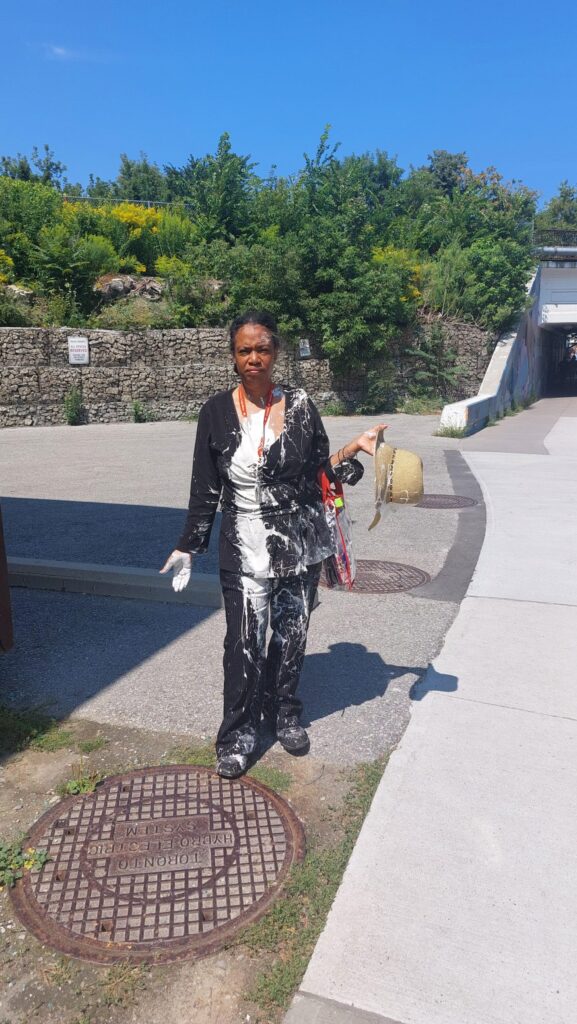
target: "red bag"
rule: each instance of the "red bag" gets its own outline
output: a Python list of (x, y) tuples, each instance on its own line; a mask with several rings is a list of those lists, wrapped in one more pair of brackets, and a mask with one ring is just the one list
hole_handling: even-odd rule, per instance
[(342, 485), (339, 481), (331, 482), (325, 471), (321, 469), (318, 474), (318, 480), (321, 491), (326, 520), (334, 540), (335, 553), (324, 560), (325, 575), (328, 586), (335, 589), (341, 589), (352, 590), (356, 574), (356, 562), (352, 542), (352, 523), (344, 502), (344, 494)]

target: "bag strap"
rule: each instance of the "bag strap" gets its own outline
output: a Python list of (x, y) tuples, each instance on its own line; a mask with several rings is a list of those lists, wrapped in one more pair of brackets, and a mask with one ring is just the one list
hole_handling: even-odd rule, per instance
[(317, 476), (317, 480), (321, 489), (323, 504), (334, 503), (336, 498), (341, 498), (340, 505), (344, 504), (344, 493), (342, 484), (339, 480), (331, 481), (328, 476), (325, 470), (321, 467), (318, 472)]

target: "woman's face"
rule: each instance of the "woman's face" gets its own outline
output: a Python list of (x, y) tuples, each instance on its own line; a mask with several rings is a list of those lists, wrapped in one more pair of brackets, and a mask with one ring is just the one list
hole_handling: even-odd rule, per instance
[(258, 324), (245, 324), (236, 332), (234, 346), (234, 360), (241, 379), (249, 385), (254, 384), (266, 383), (270, 381), (276, 357), (275, 347), (268, 329)]

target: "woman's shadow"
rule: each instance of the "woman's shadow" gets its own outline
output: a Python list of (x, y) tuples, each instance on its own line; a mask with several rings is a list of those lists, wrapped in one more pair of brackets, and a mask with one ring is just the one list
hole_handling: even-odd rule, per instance
[(419, 701), (430, 691), (455, 692), (458, 684), (457, 677), (439, 673), (432, 667), (387, 664), (378, 653), (368, 651), (364, 645), (357, 643), (341, 642), (329, 645), (329, 652), (308, 655), (305, 660), (299, 691), (310, 722), (321, 719), (355, 705), (360, 705), (379, 697), (383, 697), (392, 681), (408, 676), (407, 691), (408, 699)]

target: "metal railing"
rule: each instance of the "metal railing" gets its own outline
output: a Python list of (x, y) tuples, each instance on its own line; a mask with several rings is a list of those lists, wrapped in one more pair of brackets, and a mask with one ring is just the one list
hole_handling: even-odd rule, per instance
[(180, 200), (165, 201), (157, 200), (145, 200), (123, 199), (100, 196), (99, 197), (87, 196), (80, 196), (63, 192), (61, 195), (64, 200), (71, 203), (82, 202), (93, 203), (99, 205), (126, 204), (145, 207), (145, 208), (164, 207), (173, 207), (189, 209), (194, 209), (193, 205)]
[(533, 244), (536, 249), (547, 247), (577, 247), (577, 228), (573, 229), (558, 228), (536, 229), (533, 238)]

